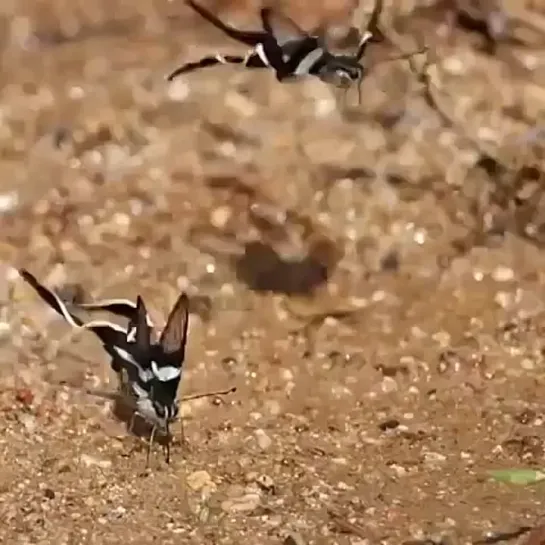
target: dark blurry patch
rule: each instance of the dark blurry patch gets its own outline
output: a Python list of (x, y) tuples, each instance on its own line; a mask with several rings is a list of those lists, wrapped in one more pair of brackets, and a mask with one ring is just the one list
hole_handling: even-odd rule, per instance
[(235, 258), (234, 264), (237, 278), (255, 291), (269, 291), (291, 295), (299, 295), (311, 293), (319, 286), (327, 282), (339, 258), (337, 247), (331, 242), (324, 239), (314, 247), (309, 249), (307, 256), (294, 260), (285, 260), (270, 246), (261, 242), (251, 242), (245, 245), (244, 254), (240, 257)]
[(400, 424), (399, 420), (398, 420), (394, 418), (393, 418), (385, 420), (378, 425), (379, 429), (384, 432), (390, 430), (396, 429)]
[(515, 456), (526, 463), (537, 462), (543, 459), (544, 449), (543, 440), (541, 437), (534, 435), (523, 435), (508, 439), (502, 442), (502, 446), (506, 453), (512, 456)]
[(197, 314), (203, 322), (209, 322), (211, 318), (212, 305), (212, 301), (209, 296), (201, 295), (192, 295), (189, 301), (189, 312), (193, 314)]
[[(425, 36), (429, 45), (433, 47), (437, 30), (442, 27), (448, 29), (448, 39), (451, 44), (462, 42), (502, 61), (508, 68), (511, 76), (519, 80), (525, 80), (533, 74), (514, 54), (513, 46), (528, 47), (543, 47), (545, 34), (530, 26), (528, 22), (509, 16), (497, 0), (438, 0), (433, 5), (416, 7), (410, 15), (397, 17), (394, 21), (394, 28), (403, 34), (414, 36)], [(529, 29), (533, 35), (528, 40), (520, 38), (521, 34), (528, 34)]]
[(380, 267), (383, 271), (396, 272), (399, 270), (400, 264), (400, 260), (399, 253), (395, 250), (391, 250), (385, 254), (381, 259)]
[(231, 190), (235, 193), (244, 195), (253, 199), (257, 197), (256, 190), (252, 187), (244, 182), (236, 175), (218, 175), (206, 177), (206, 184), (212, 189), (227, 189)]
[(350, 517), (343, 515), (340, 510), (329, 506), (328, 513), (333, 531), (343, 534), (353, 535), (366, 540), (371, 540), (375, 542), (380, 541), (379, 537), (375, 535), (375, 533), (371, 528), (362, 526), (350, 521)]
[[(151, 433), (152, 425), (147, 422), (142, 418), (138, 417), (134, 418), (134, 409), (125, 402), (122, 395), (112, 395), (114, 401), (112, 409), (112, 414), (117, 420), (125, 425), (127, 432), (136, 437), (149, 439)], [(165, 433), (156, 433), (153, 441), (163, 446), (168, 444), (172, 444), (171, 439)], [(142, 448), (143, 448), (147, 445), (143, 441)]]
[(64, 302), (71, 305), (76, 305), (84, 303), (86, 299), (86, 292), (81, 284), (69, 283), (71, 284), (66, 284), (56, 290), (55, 290), (57, 294), (61, 299)]
[[(260, 234), (260, 240), (244, 240), (238, 244), (239, 236), (233, 233), (222, 233), (219, 229), (214, 233), (193, 232), (210, 250), (215, 246), (226, 251), (218, 252), (228, 256), (238, 280), (242, 282), (255, 291), (269, 291), (291, 295), (310, 294), (319, 286), (327, 282), (343, 254), (342, 248), (338, 247), (334, 241), (323, 235), (310, 218), (292, 209), (285, 209), (250, 185), (254, 174), (248, 172), (245, 177), (235, 176), (220, 176), (208, 177), (206, 181), (211, 189), (227, 190), (233, 197), (244, 197), (244, 203), (238, 203), (247, 209), (246, 219)], [(300, 258), (286, 258), (276, 249), (278, 243), (291, 245), (290, 231), (296, 230), (306, 251)], [(260, 179), (255, 182), (258, 188)]]
[(65, 126), (59, 126), (55, 128), (51, 132), (52, 138), (53, 146), (57, 149), (62, 147), (63, 145), (71, 142), (72, 138), (71, 132), (69, 128)]
[(243, 145), (256, 146), (260, 143), (257, 138), (253, 138), (241, 131), (237, 131), (227, 124), (214, 123), (206, 120), (204, 120), (201, 125), (203, 131), (207, 132), (217, 140), (220, 141), (230, 141), (236, 144)]
[(324, 177), (331, 181), (335, 181), (343, 179), (349, 179), (353, 180), (364, 179), (373, 179), (375, 176), (374, 172), (370, 169), (365, 167), (344, 167), (339, 165), (325, 164), (320, 165), (320, 169)]

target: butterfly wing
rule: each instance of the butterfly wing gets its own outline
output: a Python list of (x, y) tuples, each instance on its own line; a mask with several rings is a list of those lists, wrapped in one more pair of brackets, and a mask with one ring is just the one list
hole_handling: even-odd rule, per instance
[(76, 316), (69, 312), (66, 305), (57, 294), (47, 288), (40, 283), (38, 281), (30, 272), (25, 269), (20, 269), (19, 273), (22, 279), (31, 286), (44, 301), (67, 321), (71, 325), (74, 327), (79, 327), (83, 326), (83, 321)]
[(184, 361), (187, 336), (189, 312), (189, 301), (186, 294), (182, 292), (170, 313), (165, 327), (160, 337), (158, 344), (153, 346), (150, 369), (152, 376), (147, 388), (150, 394), (155, 411), (174, 419), (178, 411), (176, 398), (181, 375), (181, 369)]
[(182, 293), (178, 298), (168, 317), (166, 325), (160, 336), (159, 343), (163, 358), (160, 364), (174, 367), (181, 368), (185, 357), (185, 350), (187, 339), (187, 334), (189, 319), (189, 300), (186, 294)]
[(266, 32), (274, 38), (280, 47), (284, 47), (287, 43), (295, 41), (301, 41), (309, 37), (309, 34), (298, 26), (294, 21), (285, 15), (278, 12), (269, 7), (265, 7), (260, 10), (260, 15), (263, 27)]
[(223, 22), (202, 6), (192, 0), (187, 0), (186, 3), (194, 10), (206, 20), (232, 38), (249, 46), (254, 47), (263, 41), (265, 33), (257, 31), (245, 31), (239, 30)]
[(127, 330), (120, 325), (104, 321), (94, 321), (86, 323), (70, 312), (65, 304), (58, 295), (44, 286), (29, 272), (25, 269), (20, 269), (19, 273), (23, 280), (29, 284), (45, 302), (59, 314), (71, 325), (76, 328), (86, 329), (92, 332), (98, 337), (107, 353), (112, 357), (112, 367), (118, 373), (122, 367), (127, 367), (129, 374), (138, 375), (144, 380), (150, 374), (142, 366), (137, 355), (133, 354), (132, 346), (127, 340)]
[(148, 314), (142, 296), (138, 295), (135, 309), (132, 316), (129, 321), (127, 332), (127, 341), (135, 343), (135, 348), (144, 355), (149, 353), (151, 342), (151, 328), (147, 320)]
[[(127, 299), (107, 299), (105, 300), (101, 300), (88, 303), (81, 303), (77, 304), (77, 307), (91, 312), (94, 311), (100, 311), (109, 312), (115, 315), (132, 320), (137, 310), (137, 303)], [(153, 322), (149, 314), (147, 312), (146, 317), (147, 324), (151, 328), (154, 326)]]
[(260, 12), (263, 26), (267, 33), (267, 40), (263, 42), (263, 47), (270, 64), (275, 70), (280, 81), (286, 78), (296, 75), (298, 68), (308, 55), (320, 54), (326, 49), (323, 35), (316, 36), (309, 34), (298, 26), (292, 19), (265, 6)]

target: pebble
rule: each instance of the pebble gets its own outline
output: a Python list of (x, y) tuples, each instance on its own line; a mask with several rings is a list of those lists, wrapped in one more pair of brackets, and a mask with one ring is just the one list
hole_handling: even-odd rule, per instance
[(190, 92), (190, 87), (181, 79), (176, 79), (169, 85), (167, 93), (168, 97), (171, 101), (182, 102), (189, 96)]
[(0, 194), (0, 213), (10, 212), (18, 206), (19, 202), (19, 194), (15, 191), (6, 193)]
[(232, 208), (228, 206), (221, 206), (216, 208), (212, 211), (210, 220), (212, 225), (218, 229), (223, 229), (226, 225), (232, 216)]
[(290, 532), (284, 540), (282, 545), (306, 545), (306, 542), (302, 536), (297, 532)]
[(260, 429), (256, 429), (254, 433), (259, 447), (262, 450), (266, 450), (272, 445), (272, 441), (270, 437), (266, 434), (264, 430)]
[(232, 498), (222, 501), (221, 506), (222, 510), (229, 513), (250, 512), (256, 509), (261, 503), (261, 499), (259, 493), (248, 493), (236, 498)]
[(208, 472), (204, 470), (199, 470), (192, 473), (187, 476), (187, 485), (194, 491), (198, 491), (206, 489), (211, 490), (216, 488), (216, 486)]
[(442, 454), (435, 452), (426, 452), (424, 455), (425, 462), (429, 464), (436, 464), (441, 463), (446, 461), (446, 456)]
[(90, 455), (82, 454), (80, 457), (80, 462), (87, 467), (97, 466), (103, 469), (109, 468), (112, 466), (112, 462), (109, 460), (100, 459)]
[(37, 424), (36, 419), (33, 415), (24, 413), (19, 415), (19, 419), (22, 424), (27, 432), (27, 433), (32, 434), (34, 433), (37, 427)]
[(278, 416), (281, 412), (281, 406), (279, 402), (271, 399), (272, 400), (266, 400), (264, 403), (264, 407), (269, 415), (276, 416)]
[(523, 369), (528, 370), (532, 370), (535, 368), (535, 364), (533, 360), (529, 358), (523, 358), (520, 363), (520, 365)]
[(390, 393), (398, 390), (398, 385), (396, 381), (391, 377), (384, 377), (381, 384), (381, 388), (382, 392), (386, 393)]
[(255, 480), (255, 481), (262, 490), (266, 492), (272, 492), (274, 489), (274, 483), (273, 479), (269, 476), (264, 474), (258, 476)]
[(514, 279), (514, 272), (511, 268), (503, 266), (497, 266), (492, 272), (492, 277), (495, 281), (500, 282), (506, 282), (510, 281)]

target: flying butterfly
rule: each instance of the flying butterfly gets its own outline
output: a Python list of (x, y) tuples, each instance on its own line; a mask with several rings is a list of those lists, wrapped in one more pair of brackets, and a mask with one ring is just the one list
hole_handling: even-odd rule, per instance
[[(357, 48), (352, 55), (331, 52), (326, 43), (324, 30), (320, 27), (309, 33), (303, 30), (290, 18), (274, 11), (269, 6), (259, 10), (263, 31), (248, 31), (240, 30), (226, 24), (193, 0), (186, 0), (188, 5), (214, 26), (232, 38), (253, 48), (242, 56), (214, 54), (183, 65), (173, 71), (166, 77), (169, 82), (182, 74), (220, 64), (236, 64), (251, 68), (269, 68), (274, 70), (277, 80), (281, 82), (301, 76), (313, 75), (325, 82), (346, 90), (357, 83), (359, 100), (361, 104), (361, 85), (367, 71), (363, 63), (363, 58), (370, 42), (379, 40), (382, 36), (379, 26), (379, 20), (383, 7), (383, 0), (377, 0), (365, 31), (359, 37)], [(423, 51), (419, 50), (396, 58), (403, 58)]]

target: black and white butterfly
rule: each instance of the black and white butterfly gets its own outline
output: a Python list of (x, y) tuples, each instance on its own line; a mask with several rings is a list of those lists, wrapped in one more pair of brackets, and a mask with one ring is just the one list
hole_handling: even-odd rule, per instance
[(260, 15), (263, 31), (247, 31), (239, 30), (223, 22), (193, 0), (187, 0), (188, 5), (208, 21), (230, 37), (253, 48), (242, 56), (218, 54), (207, 56), (198, 61), (185, 64), (176, 69), (167, 76), (167, 80), (171, 81), (179, 75), (219, 64), (236, 64), (251, 68), (272, 68), (279, 82), (301, 76), (313, 75), (325, 82), (346, 89), (357, 83), (361, 103), (361, 83), (367, 71), (362, 62), (363, 57), (370, 42), (382, 35), (378, 27), (378, 22), (383, 6), (383, 0), (377, 0), (366, 30), (360, 37), (356, 51), (350, 55), (333, 53), (327, 47), (324, 30), (320, 28), (309, 33), (300, 28), (296, 23), (286, 16), (265, 7), (260, 10)]
[(35, 277), (25, 269), (20, 269), (20, 275), (38, 294), (44, 301), (74, 327), (92, 331), (99, 339), (112, 360), (111, 364), (120, 379), (120, 389), (133, 406), (135, 416), (140, 416), (152, 426), (147, 456), (147, 464), (156, 431), (161, 431), (167, 435), (166, 452), (167, 463), (170, 459), (169, 426), (177, 418), (179, 411), (179, 403), (177, 395), (185, 354), (189, 316), (188, 304), (189, 300), (185, 293), (180, 294), (168, 317), (166, 325), (157, 342), (152, 341), (153, 323), (146, 309), (143, 299), (138, 295), (136, 303), (123, 299), (114, 299), (76, 305), (88, 311), (98, 310), (110, 312), (129, 319), (127, 328), (108, 321), (97, 320), (85, 323), (69, 310), (59, 296), (39, 283)]

